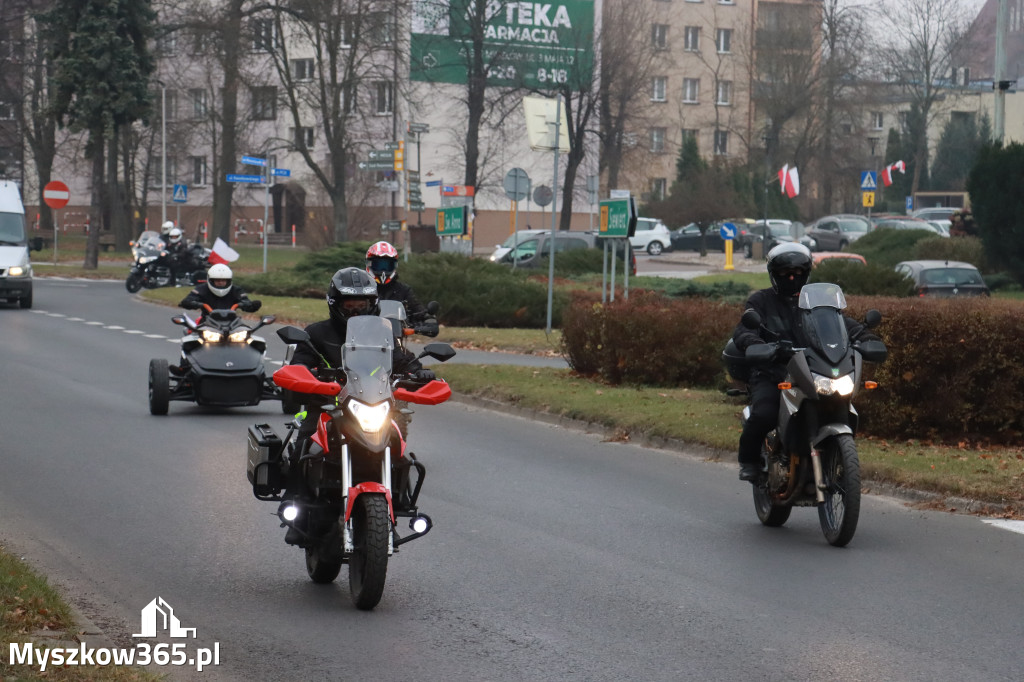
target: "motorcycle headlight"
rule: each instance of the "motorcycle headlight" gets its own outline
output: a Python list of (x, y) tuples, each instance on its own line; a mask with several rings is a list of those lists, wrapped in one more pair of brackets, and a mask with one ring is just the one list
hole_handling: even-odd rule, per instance
[(13, 277), (21, 277), (27, 274), (25, 267), (21, 266), (11, 266), (8, 271), (8, 276)]
[(372, 406), (353, 399), (349, 401), (348, 408), (359, 424), (362, 429), (367, 432), (379, 432), (385, 425), (390, 412), (390, 406), (388, 402), (383, 402)]
[(202, 337), (204, 342), (211, 343), (217, 343), (221, 341), (223, 337), (221, 333), (214, 331), (206, 330), (202, 330)]
[(847, 375), (834, 379), (820, 375), (814, 375), (814, 381), (816, 392), (820, 395), (828, 395), (837, 394), (844, 397), (852, 394), (854, 387), (853, 379), (851, 375)]
[(248, 330), (239, 330), (232, 333), (228, 336), (228, 341), (235, 343), (241, 343), (247, 340)]
[(142, 264), (147, 264), (156, 260), (157, 260), (157, 256), (147, 256), (139, 258), (139, 263)]

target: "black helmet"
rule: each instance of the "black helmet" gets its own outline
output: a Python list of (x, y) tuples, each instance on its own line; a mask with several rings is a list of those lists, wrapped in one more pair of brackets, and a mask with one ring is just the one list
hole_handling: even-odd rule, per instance
[(334, 275), (329, 286), (326, 299), (329, 306), (330, 316), (333, 321), (344, 323), (350, 316), (365, 314), (376, 314), (378, 310), (378, 296), (376, 283), (365, 270), (353, 267), (337, 270)]
[[(791, 242), (784, 242), (771, 249), (767, 256), (767, 268), (772, 287), (776, 293), (782, 296), (789, 296), (796, 295), (807, 281), (813, 264), (813, 260), (809, 249), (802, 244)], [(789, 274), (791, 270), (794, 276), (790, 279)]]

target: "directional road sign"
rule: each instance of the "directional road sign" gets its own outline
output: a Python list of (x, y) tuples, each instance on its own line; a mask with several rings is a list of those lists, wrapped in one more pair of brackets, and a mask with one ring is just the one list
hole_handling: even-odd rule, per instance
[(425, 210), (425, 206), (424, 202), (420, 201), (414, 201), (410, 199), (409, 204), (409, 211), (415, 211), (419, 212)]
[(860, 189), (863, 191), (872, 191), (877, 189), (877, 175), (875, 171), (862, 171), (861, 176)]
[(457, 206), (438, 210), (436, 218), (436, 234), (439, 236), (452, 236), (465, 234), (467, 226), (466, 219), (467, 206)]
[(409, 170), (407, 172), (408, 180), (411, 182), (420, 182), (420, 175), (419, 171), (415, 171)]
[(267, 160), (262, 158), (247, 156), (242, 156), (242, 163), (249, 165), (255, 165), (263, 167), (267, 166)]
[(393, 161), (383, 161), (371, 160), (369, 161), (365, 161), (359, 162), (358, 166), (360, 170), (378, 171), (381, 170), (394, 170), (394, 165)]
[(403, 143), (394, 141), (389, 141), (384, 144), (384, 149), (391, 151), (396, 151), (403, 148)]
[(227, 174), (225, 179), (229, 182), (246, 183), (260, 183), (263, 181), (263, 177), (259, 175), (251, 175)]
[(599, 237), (616, 237), (620, 238), (630, 236), (631, 221), (635, 230), (636, 217), (633, 212), (632, 200), (628, 199), (617, 199), (600, 201), (600, 216)]
[(274, 168), (272, 171), (272, 175), (276, 176), (285, 177), (290, 177), (291, 174), (289, 169), (278, 168)]
[(437, 187), (441, 186), (442, 182), (441, 180), (435, 180), (431, 181), (428, 181), (424, 183), (426, 187)]
[(173, 186), (172, 201), (178, 203), (183, 203), (187, 202), (187, 186), (183, 184), (176, 184)]
[(415, 133), (428, 133), (430, 129), (429, 124), (423, 123), (419, 123), (409, 122), (407, 125), (408, 132)]
[(393, 160), (395, 156), (394, 150), (369, 150), (369, 160)]
[(402, 229), (402, 220), (386, 220), (381, 223), (381, 230), (397, 231)]
[(509, 170), (504, 178), (503, 185), (506, 197), (514, 201), (519, 201), (528, 197), (531, 184), (529, 176), (525, 170), (517, 167)]
[(732, 223), (727, 222), (722, 224), (720, 228), (720, 235), (723, 240), (735, 240), (737, 233), (737, 227)]

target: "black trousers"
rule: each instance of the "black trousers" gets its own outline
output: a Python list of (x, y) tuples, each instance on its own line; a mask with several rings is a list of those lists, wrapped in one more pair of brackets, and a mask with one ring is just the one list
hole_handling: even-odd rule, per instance
[(777, 380), (765, 377), (753, 379), (749, 386), (751, 401), (751, 414), (743, 429), (739, 442), (738, 460), (741, 464), (759, 462), (762, 442), (766, 436), (777, 424), (781, 395)]

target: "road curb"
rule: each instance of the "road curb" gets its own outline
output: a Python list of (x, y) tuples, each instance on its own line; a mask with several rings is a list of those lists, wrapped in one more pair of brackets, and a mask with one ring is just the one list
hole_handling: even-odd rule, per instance
[[(545, 423), (602, 435), (607, 442), (620, 442), (673, 451), (707, 461), (731, 463), (735, 452), (670, 438), (654, 437), (626, 432), (603, 424), (582, 420), (484, 397), (453, 393), (451, 399), (463, 404), (522, 417)], [(1014, 509), (1010, 505), (988, 502), (957, 496), (950, 496), (935, 492), (912, 489), (890, 483), (870, 480), (861, 481), (864, 493), (895, 498), (909, 505), (919, 505), (947, 512), (999, 517), (1014, 513)]]

